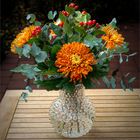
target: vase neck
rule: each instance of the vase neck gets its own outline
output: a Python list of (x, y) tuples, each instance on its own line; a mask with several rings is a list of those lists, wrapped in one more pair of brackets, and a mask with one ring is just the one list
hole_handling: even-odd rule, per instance
[(73, 93), (68, 93), (64, 90), (61, 90), (60, 93), (60, 98), (65, 102), (67, 100), (69, 100), (69, 102), (73, 101), (71, 102), (75, 101), (76, 103), (77, 100), (81, 100), (85, 95), (84, 96), (85, 87), (81, 84), (79, 84), (75, 86), (75, 89)]

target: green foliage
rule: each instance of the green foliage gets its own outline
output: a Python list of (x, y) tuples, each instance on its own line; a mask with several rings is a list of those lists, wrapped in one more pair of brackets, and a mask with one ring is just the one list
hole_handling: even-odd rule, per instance
[(24, 92), (23, 91), (20, 97), (20, 100), (25, 100), (23, 101), (27, 102), (28, 93)]
[[(49, 11), (48, 18), (51, 22), (44, 24), (44, 26), (39, 29), (39, 34), (33, 37), (25, 44), (21, 48), (17, 47), (16, 52), (20, 57), (24, 57), (28, 58), (33, 57), (35, 61), (36, 65), (22, 64), (11, 71), (15, 72), (19, 72), (26, 76), (30, 79), (34, 79), (35, 82), (38, 86), (43, 87), (48, 90), (57, 90), (62, 89), (66, 91), (66, 93), (70, 94), (75, 91), (75, 85), (81, 83), (87, 88), (96, 88), (96, 82), (99, 86), (100, 84), (98, 80), (100, 77), (108, 88), (116, 88), (116, 78), (118, 71), (120, 70), (116, 69), (112, 72), (112, 76), (107, 76), (109, 71), (109, 63), (115, 56), (119, 57), (119, 62), (122, 63), (125, 61), (128, 62), (130, 57), (137, 55), (135, 53), (127, 55), (126, 53), (129, 51), (128, 47), (128, 43), (125, 42), (122, 46), (117, 46), (115, 43), (115, 49), (106, 48), (107, 41), (105, 43), (101, 36), (105, 34), (102, 30), (102, 24), (100, 29), (94, 23), (92, 24), (93, 19), (91, 17), (89, 13), (85, 12), (84, 13), (76, 10), (66, 5), (65, 7), (65, 11), (59, 13), (58, 18), (55, 23), (54, 20), (58, 12)], [(80, 80), (75, 82), (69, 77), (66, 78), (62, 73), (58, 72), (58, 68), (55, 66), (56, 56), (63, 44), (70, 43), (72, 42), (77, 42), (84, 43), (88, 47), (90, 51), (88, 51), (94, 55), (97, 62), (96, 64), (92, 66), (93, 70)], [(121, 77), (120, 84), (125, 91), (128, 87), (132, 91), (131, 84), (135, 81), (136, 77), (132, 77), (128, 74)], [(41, 26), (41, 22), (37, 21), (35, 14), (30, 14), (26, 17), (28, 21), (36, 26)], [(113, 28), (117, 29), (117, 22), (114, 17), (110, 23), (109, 23)], [(25, 89), (32, 93), (31, 86), (27, 86)], [(26, 100), (26, 93), (23, 93), (22, 98)], [(84, 62), (84, 59), (80, 55), (81, 62)], [(77, 64), (74, 64), (73, 67), (77, 68)], [(69, 14), (65, 14), (66, 10)], [(38, 30), (35, 30), (35, 33), (38, 32)], [(55, 35), (52, 34), (52, 30), (53, 31)], [(83, 64), (86, 65), (86, 62)], [(71, 60), (71, 56), (69, 59)], [(84, 73), (84, 69), (82, 72)]]
[(84, 85), (86, 89), (91, 89), (96, 87), (95, 82), (94, 84), (90, 75), (86, 76), (88, 77), (82, 79), (83, 85)]
[(57, 14), (57, 11), (52, 12), (54, 11), (49, 11), (48, 15), (48, 19), (53, 20)]
[(11, 70), (12, 72), (21, 73), (27, 77), (27, 78), (32, 79), (37, 75), (37, 72), (35, 71), (36, 65), (22, 64), (21, 65)]
[(22, 51), (22, 55), (28, 58), (30, 58), (30, 54), (31, 48), (28, 44), (25, 44)]
[(75, 86), (72, 82), (68, 82), (63, 85), (63, 89), (67, 91), (65, 92), (68, 93), (72, 94), (75, 90)]
[(123, 61), (122, 54), (118, 55), (120, 56), (119, 62), (122, 63)]
[(30, 23), (34, 23), (36, 19), (36, 16), (33, 14), (28, 14), (26, 18), (29, 22)]
[(94, 36), (90, 34), (87, 34), (84, 39), (84, 44), (85, 44), (89, 47), (90, 47), (91, 50), (93, 47), (98, 47), (99, 45), (102, 41), (101, 39)]
[(109, 23), (112, 27), (116, 28), (117, 21), (116, 18), (113, 18), (111, 22)]
[(34, 24), (36, 26), (41, 26), (41, 22), (37, 21), (35, 21)]
[(66, 21), (65, 20), (63, 31), (64, 29), (64, 33), (66, 33), (70, 38), (73, 34), (73, 30), (70, 24)]
[(33, 43), (31, 51), (31, 53), (35, 58), (36, 62), (39, 63), (44, 62), (47, 57), (47, 53), (43, 51), (40, 51), (42, 50), (38, 47), (37, 47), (35, 43)]
[(48, 90), (48, 91), (53, 90), (58, 90), (60, 89), (56, 86), (59, 84), (60, 80), (62, 80), (62, 78), (57, 78), (59, 79), (51, 79), (40, 81), (36, 81), (36, 84), (40, 85), (39, 86), (44, 88)]
[(128, 82), (129, 84), (133, 82), (135, 82), (133, 81), (137, 78), (135, 77), (131, 77), (133, 78), (130, 78)]
[(75, 10), (75, 9), (70, 7), (66, 5), (65, 7), (65, 11), (66, 11), (70, 14), (72, 14)]
[(29, 86), (27, 86), (24, 88), (30, 92), (32, 92), (32, 88)]
[(74, 12), (76, 13), (76, 15), (75, 20), (79, 22), (85, 22), (89, 21), (91, 17), (89, 13), (85, 14), (83, 14), (79, 11)]
[(61, 36), (62, 35), (62, 31), (60, 27), (52, 23), (51, 22), (50, 26), (52, 30), (53, 30), (56, 35)]
[(51, 57), (55, 59), (57, 53), (60, 49), (61, 46), (55, 45), (57, 46), (53, 46), (51, 50)]

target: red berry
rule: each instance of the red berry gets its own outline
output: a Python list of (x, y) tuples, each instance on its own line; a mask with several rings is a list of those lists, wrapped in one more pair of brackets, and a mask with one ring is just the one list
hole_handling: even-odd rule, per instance
[(74, 9), (76, 10), (80, 7), (77, 5), (73, 7), (75, 8)]
[(96, 28), (100, 28), (100, 24), (98, 23), (96, 23)]
[(65, 22), (60, 22), (58, 25), (58, 26), (63, 27), (64, 23)]
[(92, 20), (92, 21), (93, 26), (96, 22), (96, 20)]
[(74, 3), (70, 3), (69, 6), (70, 7), (74, 8), (75, 6), (75, 4)]
[(32, 36), (34, 36), (38, 35), (41, 31), (41, 27), (40, 26), (36, 26), (36, 27), (32, 32)]
[(82, 11), (82, 14), (87, 14), (87, 12), (86, 11)]
[(78, 23), (82, 26), (84, 26), (84, 22), (82, 22)]
[(69, 16), (69, 13), (66, 11), (62, 11), (61, 13), (65, 16)]
[(92, 26), (93, 23), (90, 19), (87, 23), (88, 26)]

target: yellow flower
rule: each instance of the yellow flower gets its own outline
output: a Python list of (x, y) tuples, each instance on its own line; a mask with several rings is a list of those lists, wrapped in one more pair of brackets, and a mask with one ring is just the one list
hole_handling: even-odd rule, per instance
[(56, 57), (55, 66), (59, 68), (58, 71), (59, 72), (61, 72), (66, 77), (70, 77), (71, 81), (75, 81), (74, 82), (78, 80), (82, 80), (83, 75), (85, 77), (86, 77), (88, 73), (92, 71), (92, 65), (96, 64), (96, 61), (94, 56), (93, 53), (91, 53), (89, 48), (87, 47), (82, 43), (76, 42), (71, 42), (73, 43), (64, 44), (60, 50), (57, 54)]
[(22, 48), (25, 43), (27, 43), (30, 38), (32, 38), (32, 34), (34, 30), (35, 31), (37, 27), (37, 26), (32, 25), (28, 27), (26, 27), (21, 31), (22, 32), (18, 34), (11, 44), (11, 52), (16, 53), (16, 47)]
[(103, 31), (107, 34), (105, 35), (103, 35), (102, 38), (107, 44), (106, 45), (107, 48), (112, 49), (116, 48), (116, 44), (117, 46), (121, 46), (124, 42), (124, 39), (121, 34), (118, 33), (117, 30), (116, 30), (110, 25), (108, 25), (104, 27), (103, 26), (102, 31)]

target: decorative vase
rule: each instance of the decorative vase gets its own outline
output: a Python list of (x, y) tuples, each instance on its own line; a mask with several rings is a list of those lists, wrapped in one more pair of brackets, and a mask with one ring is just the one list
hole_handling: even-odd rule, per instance
[(60, 94), (59, 96), (51, 105), (49, 113), (51, 122), (56, 131), (61, 135), (65, 137), (73, 138), (80, 137), (88, 133), (92, 128), (95, 116), (95, 110), (93, 106), (93, 103), (86, 97), (84, 93), (85, 89), (83, 85), (81, 84), (77, 84), (74, 93), (70, 94), (71, 93), (66, 93), (66, 91), (62, 90), (61, 89)]

